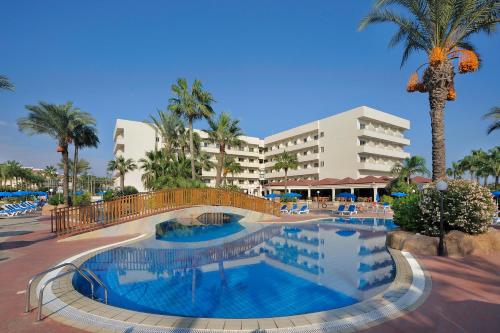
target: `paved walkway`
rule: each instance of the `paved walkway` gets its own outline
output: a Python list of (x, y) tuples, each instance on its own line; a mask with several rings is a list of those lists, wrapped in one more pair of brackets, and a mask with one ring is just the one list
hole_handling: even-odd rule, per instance
[[(404, 316), (364, 331), (367, 332), (498, 332), (500, 327), (500, 253), (496, 255), (458, 259), (431, 257), (423, 257), (419, 258), (431, 274), (433, 283), (431, 295), (421, 307)], [(125, 239), (117, 237), (67, 242), (58, 242), (50, 232), (50, 221), (37, 217), (0, 219), (0, 275), (0, 332), (40, 332), (44, 333), (61, 332), (84, 332), (75, 328), (62, 325), (48, 318), (39, 323), (34, 321), (36, 312), (23, 314), (26, 283), (30, 276), (51, 266), (70, 256), (92, 248)], [(286, 218), (293, 220), (300, 218)]]

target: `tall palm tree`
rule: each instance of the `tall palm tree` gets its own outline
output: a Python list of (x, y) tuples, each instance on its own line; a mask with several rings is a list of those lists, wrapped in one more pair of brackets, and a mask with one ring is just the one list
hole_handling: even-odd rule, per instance
[(243, 135), (242, 131), (239, 125), (239, 120), (232, 119), (228, 113), (222, 112), (216, 120), (208, 119), (209, 129), (205, 130), (208, 134), (208, 141), (217, 145), (219, 149), (218, 162), (216, 170), (216, 186), (221, 186), (222, 172), (223, 172), (226, 155), (226, 148), (229, 146), (237, 146), (241, 144), (239, 137)]
[(150, 115), (150, 119), (146, 121), (161, 137), (163, 141), (163, 148), (168, 156), (172, 155), (179, 147), (179, 136), (185, 132), (184, 125), (182, 120), (179, 115), (173, 112), (167, 112), (159, 110), (157, 117)]
[(190, 88), (185, 78), (178, 78), (177, 84), (173, 84), (171, 88), (176, 97), (170, 98), (169, 101), (168, 109), (174, 112), (187, 120), (189, 129), (191, 168), (191, 176), (193, 180), (196, 178), (195, 161), (195, 153), (193, 137), (193, 121), (201, 119), (209, 119), (213, 116), (213, 111), (211, 104), (214, 100), (212, 96), (209, 92), (204, 90), (200, 80), (195, 80)]
[(291, 170), (297, 169), (299, 165), (298, 159), (296, 154), (292, 154), (286, 151), (281, 152), (276, 158), (276, 162), (273, 167), (273, 169), (279, 171), (283, 169), (285, 174), (284, 176), (285, 182), (285, 193), (287, 192), (288, 176), (288, 171)]
[(169, 159), (165, 150), (160, 150), (158, 151), (154, 150), (146, 152), (145, 157), (139, 160), (139, 163), (141, 163), (141, 168), (143, 172), (141, 179), (146, 189), (151, 190), (159, 188), (158, 182), (160, 178), (166, 174), (168, 169)]
[(6, 76), (0, 75), (0, 89), (8, 90), (12, 91), (16, 88), (14, 86)]
[(453, 179), (460, 179), (464, 171), (462, 168), (460, 163), (458, 162), (452, 162), (451, 167), (447, 169), (446, 174), (447, 172), (447, 176), (454, 178)]
[(488, 163), (491, 171), (491, 175), (494, 177), (495, 181), (494, 185), (495, 190), (497, 190), (499, 186), (500, 170), (500, 146), (496, 146), (488, 151), (488, 158), (489, 162)]
[(491, 110), (482, 117), (485, 119), (491, 119), (493, 123), (489, 125), (487, 132), (489, 134), (499, 129), (500, 129), (500, 107), (494, 107), (490, 109)]
[(454, 85), (455, 69), (452, 61), (459, 58), (458, 73), (466, 73), (476, 71), (479, 67), (480, 61), (470, 40), (473, 35), (482, 32), (489, 34), (495, 30), (496, 25), (499, 21), (499, 12), (500, 4), (498, 0), (457, 0), (453, 1), (419, 0), (377, 0), (371, 12), (362, 19), (359, 26), (360, 30), (371, 24), (388, 22), (396, 25), (398, 29), (388, 45), (392, 47), (401, 43), (405, 45), (401, 64), (402, 66), (414, 51), (423, 51), (428, 55), (429, 63), (425, 65), (421, 81), (419, 81), (418, 72), (413, 73), (406, 89), (410, 92), (418, 91), (428, 93), (429, 100), (432, 135), (432, 174), (433, 180), (444, 178), (446, 169), (444, 121), (445, 102), (455, 100), (456, 96)]
[(88, 113), (74, 107), (70, 101), (65, 104), (59, 105), (41, 102), (37, 105), (27, 105), (26, 108), (29, 113), (27, 117), (23, 117), (18, 120), (18, 126), (20, 130), (30, 135), (39, 134), (46, 134), (58, 141), (57, 152), (62, 153), (64, 179), (63, 180), (63, 191), (66, 202), (70, 202), (69, 197), (69, 176), (68, 163), (69, 155), (68, 148), (74, 139), (74, 128), (80, 124), (91, 124), (95, 122), (94, 118)]
[(411, 156), (413, 157), (406, 158), (400, 163), (398, 163), (393, 167), (391, 171), (393, 175), (394, 175), (401, 180), (405, 180), (407, 184), (410, 184), (412, 175), (421, 174), (426, 175), (430, 173), (426, 166), (426, 162), (424, 158), (420, 156)]
[[(242, 173), (243, 169), (240, 163), (237, 162), (234, 156), (226, 156), (225, 163), (224, 161), (223, 176), (223, 181), (225, 186), (227, 183), (227, 174), (231, 174), (234, 179), (234, 174)], [(234, 180), (232, 179), (231, 184), (233, 184)]]
[(125, 184), (124, 186), (125, 178), (126, 173), (134, 170), (137, 169), (137, 165), (134, 163), (133, 159), (126, 159), (122, 156), (119, 156), (115, 158), (115, 159), (108, 162), (107, 170), (111, 172), (118, 172), (120, 179), (120, 187), (123, 191)]
[(6, 173), (7, 179), (5, 180), (10, 180), (11, 182), (11, 187), (13, 187), (13, 183), (12, 180), (14, 180), (16, 184), (17, 187), (18, 183), (18, 179), (22, 176), (22, 172), (23, 170), (22, 165), (17, 161), (13, 160), (9, 160), (5, 163), (6, 167)]
[(78, 180), (78, 176), (77, 167), (79, 162), (78, 157), (79, 150), (85, 147), (92, 147), (96, 148), (100, 142), (97, 133), (97, 129), (93, 126), (89, 124), (85, 124), (81, 123), (76, 126), (73, 135), (74, 139), (73, 140), (74, 146), (73, 169), (72, 182), (73, 186), (72, 191), (73, 196), (75, 196), (77, 188)]

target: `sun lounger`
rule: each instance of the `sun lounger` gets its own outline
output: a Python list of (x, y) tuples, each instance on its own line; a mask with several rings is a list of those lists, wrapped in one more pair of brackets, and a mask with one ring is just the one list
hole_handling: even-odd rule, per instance
[(348, 215), (358, 214), (357, 213), (356, 205), (350, 205), (347, 211), (344, 211), (343, 214)]
[(333, 214), (336, 214), (341, 215), (345, 210), (345, 205), (341, 204), (336, 211), (332, 211)]
[(19, 213), (20, 212), (8, 209), (2, 209), (4, 210), (0, 210), (0, 216), (8, 217), (12, 217), (18, 215)]
[(304, 204), (297, 213), (300, 214), (304, 214), (309, 213), (309, 208), (307, 204)]
[(288, 207), (287, 205), (283, 205), (280, 210), (281, 213), (289, 213)]
[(298, 211), (298, 205), (294, 203), (292, 206), (292, 207), (289, 211), (290, 214), (297, 213)]

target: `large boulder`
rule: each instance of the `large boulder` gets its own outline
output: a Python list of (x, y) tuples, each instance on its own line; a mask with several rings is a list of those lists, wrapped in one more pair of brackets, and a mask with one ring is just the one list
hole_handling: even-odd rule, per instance
[[(445, 252), (447, 256), (454, 257), (460, 257), (470, 255), (482, 255), (489, 254), (500, 251), (500, 230), (489, 228), (486, 233), (475, 235), (470, 235), (463, 232), (454, 230), (446, 234), (445, 239)], [(439, 241), (439, 237), (432, 237), (399, 230), (392, 231), (387, 234), (386, 243), (387, 246), (398, 250), (407, 251), (413, 254), (420, 255), (437, 255), (437, 250)]]
[(404, 242), (401, 250), (409, 252), (413, 254), (424, 255), (437, 255), (437, 251), (439, 240), (437, 237), (431, 237), (419, 234), (414, 234), (407, 237)]

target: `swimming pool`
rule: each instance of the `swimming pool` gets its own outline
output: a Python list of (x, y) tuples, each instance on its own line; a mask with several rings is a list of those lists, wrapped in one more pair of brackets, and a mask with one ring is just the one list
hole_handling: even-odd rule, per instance
[[(83, 266), (92, 269), (109, 288), (109, 304), (119, 307), (143, 312), (191, 317), (220, 318), (253, 318), (274, 317), (308, 313), (338, 308), (353, 304), (377, 294), (391, 283), (395, 274), (394, 262), (385, 247), (385, 232), (393, 226), (391, 220), (324, 219), (300, 224), (262, 224), (257, 227), (237, 222), (242, 227), (236, 232), (221, 232), (225, 227), (233, 231), (235, 221), (213, 228), (202, 226), (192, 226), (189, 235), (200, 235), (200, 229), (212, 236), (186, 237), (172, 224), (160, 240), (155, 236), (130, 245), (115, 248), (98, 254), (86, 261)], [(73, 280), (74, 288), (88, 296), (88, 284), (76, 275)]]

